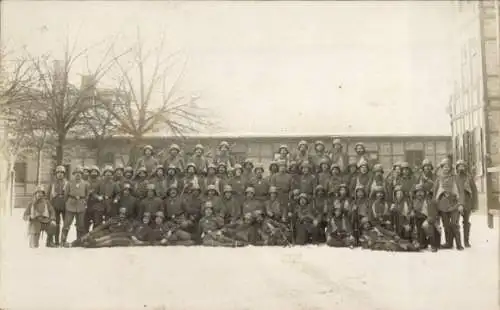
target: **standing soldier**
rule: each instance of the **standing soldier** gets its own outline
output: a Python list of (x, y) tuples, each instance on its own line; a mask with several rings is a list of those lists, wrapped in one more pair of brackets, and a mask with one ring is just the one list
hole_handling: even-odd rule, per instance
[[(277, 173), (278, 173), (279, 170), (278, 161), (271, 161), (271, 162), (268, 169), (269, 169), (269, 178), (273, 175)], [(285, 162), (285, 167), (286, 165), (286, 160)]]
[(29, 244), (31, 248), (39, 248), (39, 241), (41, 232), (45, 231), (47, 235), (46, 242), (46, 247), (54, 247), (53, 240), (53, 236), (56, 225), (55, 211), (49, 200), (47, 200), (45, 190), (42, 186), (38, 186), (35, 191), (32, 199), (25, 211), (23, 217), (25, 221), (29, 221), (29, 231), (30, 239)]
[(143, 156), (140, 157), (137, 161), (135, 170), (137, 174), (139, 168), (144, 167), (145, 167), (147, 175), (151, 175), (156, 167), (159, 165), (159, 161), (154, 156), (154, 151), (152, 146), (150, 145), (146, 145), (143, 149)]
[(138, 220), (140, 219), (139, 214), (138, 206), (139, 202), (132, 194), (132, 189), (131, 184), (125, 183), (120, 193), (116, 198), (119, 209), (124, 208), (126, 209), (126, 214), (128, 219), (132, 221)]
[(336, 137), (333, 141), (333, 148), (330, 155), (332, 164), (337, 164), (340, 170), (341, 174), (342, 174), (346, 173), (347, 167), (349, 163), (348, 161), (348, 157), (347, 153), (343, 151), (343, 146), (341, 140), (337, 138)]
[(164, 168), (162, 165), (158, 165), (155, 170), (149, 182), (155, 185), (156, 192), (158, 197), (162, 199), (162, 200), (165, 199), (167, 190), (168, 189), (165, 175)]
[(416, 181), (417, 184), (421, 184), (426, 192), (426, 196), (427, 195), (432, 198), (433, 196), (432, 190), (433, 190), (435, 180), (435, 176), (433, 172), (434, 169), (431, 161), (425, 158), (422, 162), (422, 172), (418, 177)]
[(279, 164), (279, 172), (271, 176), (270, 181), (270, 186), (276, 187), (278, 192), (278, 198), (281, 205), (288, 205), (288, 201), (289, 193), (292, 188), (292, 179), (290, 175), (286, 171), (286, 163), (282, 161)]
[(82, 171), (82, 180), (87, 181), (89, 181), (90, 175), (90, 168), (86, 166), (83, 166)]
[(64, 191), (67, 186), (68, 181), (65, 179), (66, 170), (64, 166), (57, 166), (55, 170), (56, 179), (50, 186), (48, 191), (49, 197), (50, 202), (54, 209), (55, 213), (55, 223), (56, 225), (54, 234), (54, 238), (53, 242), (55, 246), (59, 246), (60, 242), (60, 230), (61, 220), (64, 219), (65, 203), (65, 195)]
[(408, 162), (403, 162), (401, 165), (401, 171), (400, 184), (404, 193), (409, 197), (411, 198), (411, 195), (413, 190), (416, 183), (416, 180), (414, 176), (413, 171)]
[(318, 221), (319, 222), (318, 227), (319, 231), (318, 236), (320, 242), (325, 242), (326, 238), (324, 234), (324, 230), (326, 227), (326, 216), (325, 216), (329, 206), (330, 200), (325, 189), (322, 185), (317, 185), (314, 192), (313, 210), (313, 214)]
[(147, 187), (149, 183), (148, 177), (148, 173), (146, 167), (139, 167), (141, 168), (137, 169), (136, 174), (134, 181), (134, 192), (136, 196), (139, 200), (145, 198), (147, 194), (148, 189)]
[[(98, 189), (100, 185), (100, 169), (95, 165), (90, 168), (90, 176), (88, 180), (89, 188), (89, 193), (87, 197), (86, 196), (87, 201), (85, 213), (85, 231), (87, 234), (90, 230), (91, 225), (94, 225), (94, 228), (98, 226), (95, 221), (96, 215), (96, 209), (99, 210), (101, 209), (100, 202), (98, 195)], [(102, 220), (98, 220), (99, 224)]]
[(284, 144), (280, 145), (280, 146), (276, 155), (278, 155), (273, 158), (273, 162), (282, 161), (284, 161), (289, 167), (290, 157), (289, 150), (287, 145)]
[(324, 144), (323, 141), (319, 140), (315, 142), (314, 147), (315, 153), (311, 157), (311, 163), (313, 166), (313, 173), (317, 174), (321, 171), (320, 167), (321, 163), (326, 162), (329, 166), (330, 164), (330, 158), (327, 152)]
[(225, 219), (226, 223), (235, 223), (242, 218), (242, 206), (234, 197), (233, 191), (231, 185), (225, 185), (223, 189), (223, 196), (221, 202), (222, 210), (215, 210), (216, 214), (217, 213)]
[(389, 206), (385, 198), (386, 194), (385, 193), (385, 189), (382, 187), (376, 187), (372, 192), (372, 197), (371, 208), (369, 211), (369, 217), (370, 223), (374, 226), (380, 226), (388, 229), (391, 227), (390, 216), (390, 211)]
[(300, 245), (304, 245), (310, 241), (314, 244), (316, 244), (318, 240), (319, 227), (319, 222), (317, 218), (314, 214), (314, 211), (308, 195), (302, 192), (299, 197), (299, 203), (297, 207), (296, 239), (296, 243)]
[(196, 172), (197, 170), (200, 175), (206, 174), (207, 172), (209, 163), (204, 153), (205, 152), (204, 147), (202, 144), (197, 144), (194, 149), (194, 153), (191, 157), (189, 161), (195, 164), (196, 168)]
[(310, 155), (308, 151), (309, 147), (306, 141), (302, 140), (298, 144), (297, 150), (296, 151), (292, 156), (291, 160), (296, 162), (298, 164), (297, 165), (301, 166), (304, 161), (311, 162), (312, 162)]
[(243, 202), (242, 207), (242, 211), (243, 215), (250, 213), (252, 214), (256, 211), (258, 210), (263, 211), (263, 204), (259, 201), (255, 199), (255, 190), (253, 187), (249, 187), (245, 189), (245, 199)]
[(165, 168), (167, 169), (166, 173), (166, 176), (165, 181), (166, 179), (166, 183), (165, 185), (167, 189), (172, 187), (173, 186), (181, 190), (184, 186), (183, 182), (180, 177), (178, 169), (173, 165), (171, 165)]
[[(178, 170), (179, 171), (185, 171), (185, 165), (183, 157), (181, 154), (181, 150), (178, 144), (172, 144), (169, 148), (168, 154), (166, 158), (163, 163), (164, 168), (165, 167), (169, 167), (171, 165), (175, 166)], [(195, 167), (196, 169), (196, 164)]]
[(266, 201), (267, 199), (270, 185), (268, 179), (264, 178), (263, 173), (264, 175), (264, 168), (262, 164), (257, 164), (255, 168), (254, 169), (254, 175), (247, 185), (253, 187), (255, 190), (255, 195), (256, 199), (262, 202)]
[(113, 181), (113, 168), (110, 166), (106, 166), (103, 170), (103, 180), (99, 184), (97, 191), (97, 195), (100, 202), (100, 208), (95, 210), (94, 224), (94, 228), (98, 226), (103, 222), (103, 218), (108, 219), (114, 216), (117, 216), (119, 210), (117, 207), (115, 210), (115, 198), (119, 193), (119, 189)]
[(360, 161), (358, 164), (358, 168), (359, 172), (351, 179), (350, 190), (351, 193), (354, 192), (355, 188), (362, 186), (369, 190), (368, 191), (369, 195), (372, 191), (369, 186), (371, 179), (371, 175), (369, 169), (369, 165), (367, 161)]
[(318, 184), (324, 186), (322, 187), (326, 190), (328, 189), (328, 185), (330, 181), (331, 177), (330, 167), (329, 162), (323, 159), (320, 163), (319, 168), (320, 169), (318, 174), (317, 175), (318, 180)]
[(366, 154), (366, 149), (363, 143), (359, 142), (355, 144), (356, 160), (356, 162), (359, 168), (360, 163), (365, 162), (367, 163), (369, 168), (371, 168), (370, 161), (370, 159), (367, 153)]
[(392, 230), (398, 234), (401, 238), (409, 240), (411, 239), (415, 240), (413, 233), (414, 229), (414, 216), (410, 200), (403, 190), (401, 186), (397, 186), (394, 190), (392, 197), (394, 197), (390, 208), (391, 218), (391, 222)]
[(331, 175), (326, 188), (329, 194), (329, 195), (333, 195), (338, 192), (340, 185), (345, 183), (344, 179), (341, 174), (341, 170), (338, 164), (332, 164), (331, 169)]
[(389, 193), (389, 188), (386, 183), (385, 181), (383, 167), (381, 164), (375, 164), (373, 167), (373, 173), (372, 178), (369, 183), (370, 189), (370, 196), (373, 191), (373, 189), (377, 187), (383, 187), (387, 196), (387, 201), (392, 201), (392, 193)]
[(477, 188), (475, 182), (473, 178), (467, 171), (467, 166), (466, 162), (462, 160), (458, 160), (456, 163), (457, 181), (459, 183), (459, 187), (463, 188), (464, 196), (464, 202), (462, 215), (463, 223), (463, 229), (464, 241), (465, 247), (470, 248), (469, 236), (470, 238), (470, 215), (473, 210), (477, 210), (478, 202), (478, 194)]
[(242, 166), (239, 164), (235, 164), (234, 168), (234, 172), (235, 176), (230, 179), (229, 179), (228, 183), (232, 188), (235, 195), (235, 199), (239, 201), (242, 203), (244, 199), (245, 193), (245, 187), (246, 185), (244, 180), (242, 176), (243, 170)]
[(355, 190), (354, 197), (352, 204), (351, 213), (349, 217), (352, 225), (353, 231), (354, 236), (356, 241), (356, 245), (359, 245), (359, 239), (361, 235), (361, 223), (363, 219), (368, 220), (370, 208), (370, 203), (366, 189), (362, 186), (358, 186)]
[(159, 211), (163, 211), (163, 201), (158, 197), (157, 196), (156, 189), (154, 184), (148, 184), (147, 187), (147, 196), (140, 201), (139, 206), (139, 215), (140, 217), (144, 216), (145, 213), (148, 213), (152, 215)]
[(417, 184), (414, 191), (413, 211), (415, 219), (415, 223), (418, 235), (418, 241), (424, 244), (430, 243), (432, 252), (437, 252), (440, 245), (441, 236), (439, 226), (438, 212), (436, 204), (428, 195), (427, 192), (421, 184)]
[(61, 243), (66, 247), (70, 246), (67, 242), (67, 236), (71, 225), (74, 220), (76, 220), (77, 241), (85, 234), (86, 229), (85, 224), (85, 214), (87, 199), (90, 193), (90, 187), (88, 183), (82, 179), (82, 172), (81, 168), (77, 168), (73, 171), (74, 179), (68, 182), (65, 191), (66, 208), (62, 232)]
[(453, 247), (453, 240), (455, 239), (457, 250), (463, 250), (459, 226), (459, 222), (460, 212), (463, 212), (464, 198), (463, 189), (457, 180), (457, 177), (452, 173), (451, 164), (448, 160), (444, 160), (441, 164), (441, 169), (434, 186), (434, 199), (437, 203), (439, 215), (442, 220), (445, 232), (446, 244), (442, 247), (449, 249)]
[(306, 193), (309, 197), (313, 197), (314, 190), (317, 184), (317, 180), (316, 176), (312, 173), (312, 165), (308, 162), (303, 162), (301, 166), (301, 171), (299, 187), (301, 193)]
[(254, 165), (252, 161), (249, 159), (245, 159), (244, 163), (243, 164), (243, 170), (242, 177), (246, 186), (254, 176), (253, 169), (254, 169)]
[(227, 169), (233, 168), (236, 163), (234, 158), (231, 153), (229, 143), (226, 141), (222, 141), (219, 145), (219, 152), (214, 158), (213, 162), (217, 165), (224, 163)]

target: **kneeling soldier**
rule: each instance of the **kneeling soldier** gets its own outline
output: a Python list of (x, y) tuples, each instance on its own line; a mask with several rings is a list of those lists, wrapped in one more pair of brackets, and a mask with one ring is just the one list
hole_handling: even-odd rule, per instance
[(241, 246), (245, 245), (241, 242), (238, 242), (224, 235), (223, 233), (224, 219), (218, 216), (213, 213), (213, 207), (211, 201), (207, 201), (204, 206), (204, 216), (200, 219), (199, 224), (199, 230), (201, 233), (202, 244), (206, 246), (227, 246), (231, 247), (236, 246)]
[(349, 247), (353, 248), (355, 244), (355, 240), (350, 222), (347, 215), (343, 210), (342, 206), (336, 205), (334, 209), (334, 213), (332, 218), (328, 221), (327, 225), (326, 230), (327, 241), (326, 242), (328, 246), (337, 247)]
[(53, 240), (52, 239), (55, 232), (56, 225), (55, 218), (55, 213), (54, 209), (46, 197), (45, 189), (41, 186), (38, 186), (34, 194), (33, 201), (29, 204), (24, 213), (23, 217), (25, 221), (29, 221), (29, 229), (30, 241), (29, 243), (31, 248), (39, 248), (39, 242), (41, 231), (45, 231), (47, 235), (46, 242), (46, 247), (54, 247)]
[(296, 231), (297, 231), (295, 240), (297, 244), (302, 245), (306, 244), (310, 241), (314, 244), (316, 244), (318, 239), (318, 229), (319, 223), (318, 219), (314, 215), (313, 207), (310, 202), (309, 198), (306, 193), (301, 193), (299, 199), (299, 203), (297, 207), (297, 216)]
[(413, 210), (415, 219), (415, 224), (418, 236), (418, 241), (422, 244), (424, 249), (430, 243), (432, 251), (436, 252), (440, 246), (441, 237), (439, 223), (437, 206), (435, 202), (431, 200), (425, 187), (421, 184), (417, 184), (414, 190)]

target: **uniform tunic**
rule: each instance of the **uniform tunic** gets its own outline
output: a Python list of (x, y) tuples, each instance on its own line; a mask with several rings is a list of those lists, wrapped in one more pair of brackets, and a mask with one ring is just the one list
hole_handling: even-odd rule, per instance
[(341, 173), (345, 173), (347, 169), (348, 161), (348, 157), (346, 153), (341, 151), (340, 152), (334, 151), (332, 151), (331, 156), (331, 163), (339, 165)]
[(138, 159), (135, 170), (133, 171), (137, 171), (140, 167), (145, 167), (148, 175), (151, 175), (159, 164), (159, 162), (155, 157), (151, 156), (143, 156)]
[(254, 187), (255, 191), (255, 195), (256, 199), (263, 201), (266, 200), (270, 185), (268, 180), (262, 177), (260, 178), (256, 176), (255, 176), (250, 180), (248, 185)]
[(160, 198), (156, 197), (148, 197), (143, 199), (142, 199), (139, 204), (139, 209), (140, 217), (142, 217), (143, 216), (145, 212), (149, 212), (153, 217), (158, 211), (163, 211), (163, 202)]
[(49, 195), (49, 199), (55, 210), (62, 211), (66, 210), (65, 209), (65, 197), (64, 191), (68, 183), (69, 182), (65, 179), (61, 179), (63, 180), (57, 180), (53, 182), (50, 186), (48, 190)]
[(83, 213), (86, 208), (86, 201), (89, 194), (90, 190), (89, 184), (85, 181), (81, 180), (79, 181), (73, 180), (68, 182), (65, 192), (67, 194), (66, 207), (66, 211), (78, 213)]
[[(171, 155), (168, 155), (163, 164), (163, 167), (166, 169), (171, 165), (175, 166), (179, 171), (184, 172), (185, 170), (185, 165), (184, 158), (179, 154), (175, 156), (175, 157)], [(199, 173), (202, 170), (198, 170)]]
[(200, 156), (194, 155), (190, 158), (190, 162), (191, 162), (196, 166), (196, 170), (198, 174), (206, 173), (207, 171), (208, 165), (208, 161), (206, 157), (202, 155)]
[(301, 175), (300, 178), (300, 183), (299, 188), (301, 192), (301, 193), (305, 193), (309, 195), (311, 197), (317, 185), (317, 179), (315, 175), (311, 174), (306, 174), (308, 175)]

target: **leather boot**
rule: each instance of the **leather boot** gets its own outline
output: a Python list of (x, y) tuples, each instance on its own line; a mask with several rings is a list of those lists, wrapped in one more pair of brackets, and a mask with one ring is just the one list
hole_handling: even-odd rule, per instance
[(456, 246), (457, 251), (458, 250), (462, 250), (464, 249), (462, 245), (461, 238), (460, 230), (458, 228), (454, 230), (454, 234)]
[(55, 231), (53, 238), (54, 239), (53, 242), (56, 247), (58, 247), (60, 244), (60, 225), (57, 225)]
[(463, 225), (464, 243), (464, 244), (466, 248), (470, 248), (471, 246), (469, 241), (470, 233), (470, 228), (471, 224), (469, 223), (464, 223)]
[(40, 234), (30, 234), (30, 247), (33, 248), (38, 248), (39, 246), (39, 244)]
[(61, 238), (61, 242), (62, 246), (67, 247), (69, 247), (69, 243), (68, 245), (67, 240), (68, 231), (67, 231), (63, 229)]
[(46, 243), (46, 247), (51, 248), (56, 247), (53, 241), (54, 237), (55, 236), (49, 235), (47, 235)]
[(449, 231), (451, 229), (445, 229), (445, 244), (444, 244), (440, 247), (443, 249), (451, 249), (453, 246), (453, 233)]

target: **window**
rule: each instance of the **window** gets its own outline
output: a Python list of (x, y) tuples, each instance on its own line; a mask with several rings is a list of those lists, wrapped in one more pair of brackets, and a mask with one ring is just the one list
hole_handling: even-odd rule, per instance
[(104, 155), (103, 159), (103, 163), (105, 164), (114, 165), (115, 161), (115, 154), (112, 152), (108, 152)]
[(15, 174), (15, 182), (18, 183), (26, 183), (27, 179), (27, 163), (25, 162), (16, 162), (14, 166)]
[(405, 153), (405, 161), (409, 163), (411, 167), (420, 167), (422, 162), (424, 158), (424, 152), (421, 150), (406, 150)]

